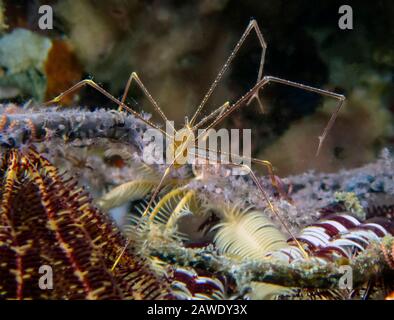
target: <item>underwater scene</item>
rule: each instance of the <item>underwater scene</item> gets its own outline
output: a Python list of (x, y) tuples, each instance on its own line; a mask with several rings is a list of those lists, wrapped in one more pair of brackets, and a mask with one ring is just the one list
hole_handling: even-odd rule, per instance
[[(394, 2), (387, 0), (366, 1), (200, 0), (112, 0), (0, 0), (0, 300), (394, 300)], [(173, 310), (156, 307), (146, 314), (171, 314)]]

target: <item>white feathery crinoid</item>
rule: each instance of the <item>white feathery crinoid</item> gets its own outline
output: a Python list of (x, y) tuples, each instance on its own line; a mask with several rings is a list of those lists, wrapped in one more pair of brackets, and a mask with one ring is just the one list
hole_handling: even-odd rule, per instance
[(285, 235), (281, 233), (274, 223), (270, 220), (260, 211), (247, 209), (242, 211), (238, 206), (230, 208), (226, 207), (223, 211), (223, 221), (212, 229), (218, 230), (214, 238), (214, 242), (219, 251), (224, 254), (242, 259), (255, 259), (259, 260), (265, 258), (268, 252), (274, 251), (288, 246)]
[(103, 210), (108, 210), (117, 207), (121, 206), (126, 203), (132, 201), (142, 199), (148, 195), (157, 185), (157, 181), (148, 179), (146, 180), (137, 180), (125, 183), (118, 186), (114, 188), (99, 199), (97, 203)]
[[(183, 187), (179, 187), (169, 191), (151, 205), (149, 209), (149, 217), (142, 217), (143, 213), (148, 205), (146, 200), (142, 206), (135, 206), (135, 212), (130, 213), (127, 219), (128, 221), (125, 229), (127, 233), (137, 233), (142, 240), (148, 238), (151, 240), (163, 239), (186, 240), (188, 236), (178, 231), (178, 222), (180, 218), (203, 210), (198, 199), (197, 198), (194, 190), (189, 190)], [(137, 212), (141, 217), (134, 215)]]

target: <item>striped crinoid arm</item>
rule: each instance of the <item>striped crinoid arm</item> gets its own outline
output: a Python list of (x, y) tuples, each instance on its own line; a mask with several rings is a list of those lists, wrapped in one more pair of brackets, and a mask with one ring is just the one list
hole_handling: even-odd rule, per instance
[[(64, 192), (63, 197), (69, 201), (74, 203), (74, 208), (79, 210), (80, 213), (79, 220), (91, 237), (93, 243), (100, 251), (106, 268), (110, 269), (125, 246), (126, 240), (121, 233), (117, 226), (98, 210), (90, 205), (90, 201), (88, 196), (82, 188), (72, 188), (74, 182), (70, 179), (62, 190), (75, 190)], [(152, 299), (165, 298), (169, 297), (169, 293), (166, 279), (160, 279), (151, 271), (146, 262), (142, 257), (137, 257), (131, 253), (134, 249), (132, 242), (128, 247), (128, 251), (122, 257), (114, 271), (112, 273), (117, 285), (121, 288), (125, 298), (138, 299)]]
[[(89, 196), (72, 178), (65, 181), (59, 180), (59, 176), (56, 168), (50, 164), (47, 160), (39, 156), (35, 151), (30, 152), (43, 164), (42, 169), (55, 179), (53, 186), (57, 193), (72, 208), (70, 215), (83, 226), (90, 237), (93, 245), (100, 251), (105, 268), (110, 269), (125, 246), (126, 240), (121, 233), (119, 229), (108, 217), (92, 206)], [(149, 268), (144, 258), (133, 255), (134, 248), (131, 243), (128, 247), (130, 251), (123, 255), (116, 269), (111, 273), (115, 281), (122, 291), (125, 298), (140, 299), (153, 299), (169, 297), (166, 280), (158, 278)]]
[[(30, 150), (24, 154), (9, 149), (3, 157), (0, 166), (1, 181), (0, 190), (1, 211), (0, 248), (0, 298), (13, 299), (119, 299), (126, 298), (143, 299), (169, 297), (168, 282), (157, 277), (149, 268), (142, 258), (135, 254), (132, 247), (124, 254), (118, 272), (114, 274), (109, 270), (116, 257), (124, 246), (125, 240), (110, 219), (92, 206), (88, 195), (71, 179), (66, 179), (45, 159), (34, 150)], [(53, 289), (40, 288), (40, 269), (43, 265), (51, 267), (53, 276)]]
[[(84, 228), (74, 216), (75, 212), (70, 204), (66, 205), (61, 201), (56, 200), (57, 191), (56, 184), (48, 179), (43, 179), (37, 170), (33, 169), (31, 174), (37, 189), (43, 211), (42, 217), (46, 223), (48, 233), (46, 237), (47, 241), (44, 245), (49, 249), (50, 244), (56, 243), (55, 249), (48, 252), (54, 265), (53, 270), (55, 275), (56, 283), (62, 283), (61, 287), (77, 288), (74, 290), (66, 290), (65, 294), (67, 298), (75, 298), (79, 299), (86, 298), (90, 299), (111, 298), (117, 297), (120, 293), (113, 285), (110, 273), (105, 269), (99, 252), (95, 249), (90, 237)], [(65, 273), (70, 275), (64, 278)]]
[[(12, 202), (16, 195), (16, 190), (19, 186), (17, 179), (18, 173), (20, 170), (19, 155), (15, 152), (10, 152), (7, 156), (3, 158), (2, 166), (0, 171), (2, 179), (1, 184), (0, 220), (1, 224), (0, 229), (0, 255), (1, 259), (0, 268), (0, 277), (3, 281), (0, 282), (0, 297), (10, 292), (14, 292), (14, 298), (22, 298), (23, 295), (24, 285), (28, 284), (31, 279), (30, 269), (24, 267), (24, 259), (27, 255), (31, 254), (34, 249), (31, 242), (23, 236), (27, 230), (17, 230), (14, 225), (12, 210)], [(8, 169), (4, 164), (9, 163)], [(27, 262), (25, 265), (28, 266)]]
[[(70, 215), (79, 223), (82, 225), (90, 237), (93, 245), (100, 250), (105, 268), (110, 269), (113, 265), (115, 260), (123, 249), (125, 245), (126, 241), (115, 224), (105, 215), (100, 212), (90, 204), (90, 200), (88, 195), (82, 188), (78, 187), (76, 181), (69, 179), (65, 181), (60, 179), (57, 169), (44, 158), (32, 150), (29, 157), (34, 157), (41, 165), (42, 170), (50, 176), (54, 180), (53, 187), (56, 193), (67, 203), (71, 209)], [(130, 253), (134, 249), (131, 244), (129, 254), (123, 255), (119, 265), (112, 274), (116, 283), (121, 288), (124, 298), (141, 299), (152, 299), (168, 297), (169, 295), (166, 285), (166, 281), (158, 278), (147, 266), (145, 260)]]

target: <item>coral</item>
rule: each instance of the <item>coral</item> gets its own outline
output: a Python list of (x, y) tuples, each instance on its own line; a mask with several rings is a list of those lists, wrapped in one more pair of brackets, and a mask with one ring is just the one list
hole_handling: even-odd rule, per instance
[[(335, 201), (335, 189), (351, 192), (364, 202), (377, 186), (380, 192), (390, 194), (391, 183), (384, 182), (392, 173), (392, 159), (386, 154), (376, 163), (363, 168), (330, 175), (310, 174), (286, 178), (284, 183), (293, 184), (292, 204), (278, 198), (268, 178), (260, 178), (282, 215), (293, 211), (285, 218), (294, 220), (299, 240), (313, 258), (305, 260), (291, 240), (287, 245), (279, 229), (278, 221), (268, 223), (265, 214), (269, 212), (252, 182), (246, 177), (229, 177), (224, 166), (217, 172), (207, 171), (197, 179), (175, 174), (167, 179), (158, 199), (151, 206), (149, 224), (138, 218), (146, 209), (135, 207), (138, 200), (146, 201), (150, 189), (139, 193), (141, 180), (132, 180), (157, 176), (157, 168), (133, 164), (133, 168), (106, 167), (106, 177), (114, 177), (112, 172), (128, 172), (123, 178), (124, 186), (115, 178), (111, 184), (119, 185), (102, 198), (101, 204), (111, 209), (134, 200), (124, 228), (126, 235), (132, 239), (132, 244), (113, 274), (108, 270), (123, 248), (124, 240), (113, 236), (118, 241), (101, 238), (107, 233), (97, 229), (101, 225), (107, 225), (108, 220), (88, 204), (93, 213), (95, 222), (86, 231), (93, 240), (100, 233), (100, 241), (112, 243), (98, 247), (98, 252), (85, 249), (93, 255), (104, 256), (105, 271), (116, 285), (120, 297), (142, 298), (135, 289), (128, 290), (127, 265), (139, 269), (131, 261), (139, 261), (155, 280), (156, 285), (164, 286), (162, 296), (184, 299), (229, 297), (232, 293), (251, 298), (300, 298), (304, 299), (345, 298), (337, 288), (341, 273), (338, 267), (344, 263), (350, 264), (355, 271), (355, 284), (360, 295), (366, 279), (373, 276), (380, 277), (388, 267), (384, 253), (378, 243), (383, 235), (393, 231), (389, 225), (376, 220), (359, 222), (355, 219), (339, 215), (319, 220), (318, 207), (323, 201), (313, 197), (323, 183), (327, 202)], [(83, 193), (75, 193), (75, 187), (66, 182), (41, 155), (34, 151), (28, 151), (20, 144), (21, 152), (8, 151), (2, 161), (2, 175), (6, 176), (13, 167), (9, 159), (10, 154), (18, 155), (18, 176), (23, 176), (30, 184), (16, 185), (13, 190), (21, 200), (20, 190), (40, 204), (41, 194), (37, 197), (37, 180), (39, 176), (52, 196), (50, 204), (63, 206), (67, 203), (71, 205), (81, 197), (87, 201)], [(249, 224), (258, 233), (248, 232), (250, 236), (261, 235), (260, 240), (245, 241), (243, 234), (231, 233), (233, 248), (229, 251), (217, 241), (226, 228), (242, 228), (242, 220), (260, 221), (259, 225)], [(240, 215), (226, 214), (225, 208), (237, 199), (245, 199), (241, 207), (235, 207), (236, 212), (249, 204), (262, 210), (249, 210)], [(279, 235), (282, 249), (273, 247), (264, 254), (259, 241), (267, 242), (266, 232)], [(217, 275), (222, 275), (233, 284), (231, 289), (218, 289)], [(187, 266), (189, 274), (197, 274), (188, 279), (176, 277), (183, 272), (176, 271), (179, 266)], [(32, 216), (23, 217), (23, 221), (33, 221), (35, 216), (46, 221), (46, 216), (34, 209)], [(16, 124), (11, 127), (8, 119), (4, 124), (4, 131), (10, 133), (19, 128)], [(200, 284), (205, 281), (212, 284), (191, 291), (193, 280)], [(213, 244), (202, 249), (188, 249), (184, 246)], [(67, 214), (54, 211), (66, 220), (74, 217), (66, 209)], [(40, 163), (37, 167), (39, 174), (33, 175), (30, 163)], [(7, 113), (7, 118), (18, 115), (18, 109), (14, 108)], [(374, 183), (363, 184), (365, 174), (371, 176)], [(6, 200), (1, 203), (10, 203), (12, 208), (18, 208), (18, 203)], [(22, 113), (21, 119), (35, 119), (28, 113)], [(316, 215), (311, 219), (306, 211), (299, 215), (306, 208), (311, 213), (313, 209)], [(104, 152), (102, 156), (124, 153), (116, 151)], [(206, 237), (203, 230), (208, 228), (214, 236)], [(199, 230), (199, 236), (192, 235), (191, 229)], [(27, 192), (23, 187), (31, 184), (32, 191)], [(46, 175), (41, 166), (46, 167), (51, 176)], [(51, 182), (56, 176), (56, 181), (53, 192)], [(37, 148), (42, 148), (42, 142), (36, 142)], [(81, 223), (89, 225), (89, 217)], [(64, 236), (72, 244), (68, 232)], [(304, 200), (307, 189), (309, 202)], [(299, 288), (304, 286), (311, 288), (306, 291)], [(84, 207), (79, 201), (75, 208)], [(57, 190), (71, 190), (59, 194)], [(27, 214), (21, 208), (19, 214)], [(16, 179), (11, 176), (9, 184)], [(57, 204), (64, 196), (68, 198)], [(50, 137), (44, 144), (51, 143)], [(136, 136), (130, 136), (130, 143)], [(56, 187), (56, 183), (60, 183), (62, 187)], [(223, 206), (223, 200), (229, 203)], [(191, 219), (200, 218), (200, 222)], [(167, 285), (166, 279), (172, 279)], [(54, 156), (53, 150), (48, 155)], [(325, 239), (323, 246), (320, 239)], [(217, 250), (223, 253), (218, 256)], [(121, 277), (121, 283), (116, 282)]]
[[(0, 297), (10, 299), (41, 299), (45, 298), (60, 299), (109, 299), (124, 298), (145, 299), (169, 296), (169, 288), (165, 279), (159, 279), (149, 268), (143, 258), (135, 254), (131, 248), (124, 254), (114, 274), (110, 269), (115, 259), (124, 246), (125, 241), (115, 225), (104, 215), (92, 206), (88, 196), (73, 180), (63, 177), (47, 160), (32, 149), (23, 153), (11, 150), (5, 153), (1, 160), (1, 206), (0, 215), (1, 219), (0, 238), (1, 261), (0, 266)], [(38, 285), (40, 276), (39, 269), (42, 264), (52, 266), (55, 286), (52, 290), (41, 290)]]
[[(1, 87), (13, 87), (33, 97), (42, 101), (44, 98), (46, 85), (44, 73), (40, 71), (44, 66), (47, 54), (51, 47), (51, 40), (33, 33), (27, 30), (21, 29), (15, 29), (12, 33), (2, 36), (0, 40), (0, 66), (4, 71), (0, 81)], [(12, 98), (3, 95), (2, 98)]]
[[(145, 212), (150, 195), (166, 167), (159, 165), (146, 166), (142, 161), (141, 154), (148, 145), (141, 137), (147, 125), (121, 112), (97, 110), (92, 112), (79, 109), (35, 109), (27, 106), (23, 109), (8, 104), (0, 122), (3, 146), (6, 154), (15, 153), (21, 158), (41, 163), (43, 156), (26, 148), (32, 144), (62, 168), (70, 169), (98, 197), (94, 202), (111, 212), (122, 206), (126, 214), (118, 221), (131, 244), (124, 259), (137, 260), (163, 288), (162, 296), (188, 299), (225, 297), (299, 299), (349, 298), (349, 294), (337, 289), (341, 265), (348, 264), (355, 268), (356, 290), (353, 297), (360, 297), (364, 291), (366, 278), (373, 276), (381, 279), (388, 268), (386, 255), (379, 245), (383, 236), (392, 232), (392, 227), (388, 219), (359, 220), (340, 212), (348, 209), (365, 210), (368, 219), (375, 214), (368, 207), (382, 204), (374, 199), (377, 195), (390, 197), (393, 193), (392, 176), (393, 159), (386, 150), (377, 162), (360, 168), (332, 174), (309, 173), (285, 178), (281, 183), (292, 199), (291, 203), (279, 195), (268, 177), (257, 178), (310, 257), (307, 261), (296, 244), (284, 241), (288, 235), (267, 205), (249, 176), (233, 176), (226, 166), (209, 166), (181, 167), (166, 178), (157, 198), (152, 203), (145, 217), (139, 218)], [(112, 248), (104, 268), (125, 297), (138, 297), (138, 292), (122, 289), (127, 286), (128, 276), (124, 260), (116, 267), (113, 275), (108, 269), (122, 250), (125, 243), (118, 235), (106, 240), (113, 245), (100, 247), (95, 254), (105, 256), (108, 248)], [(3, 163), (4, 173), (12, 167), (7, 157)], [(373, 297), (379, 297), (383, 291), (374, 285)], [(29, 181), (32, 169), (28, 166), (23, 168)], [(68, 191), (53, 198), (54, 203), (61, 197), (69, 195)], [(179, 267), (188, 267), (187, 271), (177, 271)], [(124, 280), (118, 285), (116, 274)], [(61, 189), (71, 188), (65, 181), (64, 185)], [(102, 177), (99, 183), (94, 182), (98, 176)], [(9, 137), (14, 137), (15, 143), (10, 143)], [(180, 276), (185, 273), (189, 274), (188, 279)], [(53, 135), (46, 135), (45, 131), (52, 131)], [(191, 249), (203, 245), (204, 249)], [(16, 152), (13, 146), (17, 146), (20, 151)], [(33, 178), (32, 186), (38, 184)], [(218, 280), (222, 275), (226, 281)], [(311, 289), (299, 289), (306, 286)]]
[[(11, 33), (3, 35), (0, 39), (0, 67), (2, 71), (0, 75), (0, 85), (2, 89), (0, 99), (12, 98), (16, 95), (27, 95), (39, 102), (59, 94), (81, 78), (82, 72), (81, 67), (78, 62), (69, 43), (64, 40), (53, 40), (24, 29), (14, 29)], [(72, 94), (63, 103), (71, 102)]]
[(291, 195), (296, 211), (292, 216), (303, 225), (316, 220), (327, 212), (333, 213), (347, 210), (344, 205), (335, 200), (335, 192), (343, 192), (355, 194), (364, 211), (367, 213), (367, 218), (371, 218), (375, 216), (382, 216), (382, 211), (390, 219), (390, 208), (393, 203), (394, 190), (393, 175), (394, 161), (388, 150), (383, 150), (382, 154), (379, 160), (370, 164), (351, 170), (342, 170), (337, 173), (327, 174), (322, 173), (308, 172), (300, 175), (288, 176), (285, 180), (293, 189)]
[[(263, 299), (280, 297), (313, 299), (336, 298), (346, 299), (346, 295), (338, 289), (339, 274), (344, 274), (340, 270), (341, 265), (350, 265), (354, 270), (356, 295), (361, 295), (362, 288), (370, 276), (381, 277), (389, 265), (383, 262), (386, 255), (380, 250), (379, 243), (383, 237), (394, 233), (393, 223), (387, 219), (372, 219), (362, 223), (349, 214), (339, 214), (325, 217), (312, 225), (304, 227), (296, 237), (310, 257), (306, 258), (291, 238), (286, 244), (285, 238), (273, 223), (264, 216), (264, 212), (246, 210), (241, 212), (237, 207), (229, 208), (219, 203), (205, 203), (207, 207), (215, 207), (216, 212), (223, 208), (218, 220), (214, 222), (212, 230), (215, 234), (213, 244), (202, 249), (184, 249), (182, 243), (189, 244), (188, 233), (184, 233), (179, 237), (182, 225), (180, 221), (175, 221), (179, 228), (168, 228), (169, 223), (183, 200), (179, 193), (188, 194), (188, 189), (174, 188), (161, 196), (151, 208), (151, 223), (145, 224), (143, 218), (137, 219), (133, 208), (133, 218), (127, 220), (131, 225), (126, 228), (129, 237), (142, 242), (141, 252), (150, 260), (151, 264), (157, 264), (157, 259), (161, 261), (159, 265), (185, 266), (191, 268), (222, 274), (228, 279), (232, 279), (236, 282), (235, 290), (246, 297)], [(298, 289), (305, 286), (317, 289), (306, 291)], [(192, 207), (186, 209), (186, 214), (193, 214)], [(145, 207), (136, 211), (141, 214), (145, 211)], [(193, 298), (193, 294), (187, 293), (184, 297)], [(330, 279), (327, 283), (319, 278)], [(377, 270), (375, 263), (380, 264)], [(175, 203), (170, 203), (176, 197)], [(208, 216), (205, 210), (203, 215)]]
[[(0, 140), (4, 146), (22, 146), (26, 143), (36, 141), (37, 149), (46, 155), (60, 168), (66, 169), (79, 178), (81, 183), (86, 184), (100, 196), (103, 191), (133, 180), (143, 179), (140, 163), (142, 150), (147, 147), (147, 143), (143, 141), (142, 136), (147, 127), (132, 116), (113, 111), (98, 110), (91, 112), (81, 109), (20, 109), (9, 105), (2, 108), (2, 129)], [(352, 170), (343, 170), (335, 174), (328, 174), (308, 172), (297, 176), (290, 176), (282, 180), (283, 184), (289, 188), (293, 204), (279, 200), (271, 183), (267, 178), (261, 178), (261, 183), (277, 206), (283, 212), (293, 230), (297, 230), (301, 227), (318, 219), (321, 215), (319, 210), (336, 202), (335, 192), (354, 192), (365, 211), (370, 212), (367, 216), (371, 218), (373, 206), (390, 208), (393, 203), (390, 199), (394, 195), (393, 174), (393, 161), (388, 151), (385, 151), (377, 162)], [(197, 190), (211, 203), (224, 202), (235, 204), (240, 199), (244, 200), (243, 209), (251, 205), (264, 210), (267, 206), (249, 176), (232, 176), (224, 166), (217, 172), (205, 172), (203, 179), (198, 180), (194, 179), (188, 182), (188, 188)], [(181, 168), (175, 173), (174, 178), (186, 178), (191, 169)], [(160, 176), (164, 170), (163, 166), (153, 166), (152, 169)], [(80, 167), (79, 163), (86, 163), (90, 168)], [(267, 212), (274, 221), (277, 219)], [(121, 164), (115, 165), (113, 161)]]
[(141, 121), (132, 116), (123, 113), (107, 111), (100, 109), (92, 112), (81, 109), (66, 109), (58, 110), (51, 107), (34, 109), (35, 108), (21, 108), (14, 105), (0, 105), (0, 113), (2, 121), (1, 132), (1, 144), (10, 147), (19, 147), (30, 142), (47, 141), (58, 137), (64, 139), (64, 141), (71, 142), (78, 139), (99, 139), (100, 137), (133, 143), (137, 148), (141, 148), (142, 144), (142, 134), (145, 128)]
[[(221, 273), (233, 279), (238, 283), (246, 284), (251, 281), (271, 283), (289, 287), (328, 288), (337, 289), (339, 280), (343, 275), (340, 264), (312, 259), (308, 260), (298, 260), (291, 263), (270, 260), (258, 261), (244, 261), (234, 266), (233, 260), (219, 255), (209, 247), (198, 249), (185, 248), (172, 244), (155, 244), (150, 247), (151, 255), (172, 264), (198, 268), (202, 267), (206, 270), (217, 274)], [(349, 266), (353, 269), (354, 273), (353, 281), (356, 288), (365, 283), (370, 277), (382, 275), (388, 268), (381, 250), (379, 244), (372, 244), (369, 248), (362, 252), (350, 262)]]
[(390, 268), (394, 269), (394, 243), (392, 239), (388, 238), (387, 237), (381, 244), (381, 248), (385, 258), (386, 262), (390, 267)]
[[(63, 40), (54, 39), (50, 50), (46, 59), (44, 72), (47, 80), (44, 99), (49, 99), (58, 95), (69, 88), (81, 79), (82, 75), (82, 68), (74, 53), (71, 44)], [(70, 105), (73, 100), (73, 95), (70, 95), (62, 100), (62, 104)]]
[(366, 214), (357, 197), (354, 193), (350, 192), (336, 192), (334, 195), (336, 199), (336, 201), (345, 203), (344, 204), (345, 210), (354, 213), (359, 219), (364, 220), (366, 219)]

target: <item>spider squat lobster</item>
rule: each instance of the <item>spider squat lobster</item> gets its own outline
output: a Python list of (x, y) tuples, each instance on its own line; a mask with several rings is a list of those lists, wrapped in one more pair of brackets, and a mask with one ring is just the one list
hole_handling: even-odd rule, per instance
[[(325, 139), (333, 125), (345, 99), (343, 95), (272, 76), (263, 76), (263, 70), (267, 45), (256, 21), (252, 19), (232, 51), (202, 100), (190, 121), (186, 119), (184, 127), (177, 132), (173, 126), (138, 76), (136, 72), (132, 72), (128, 80), (121, 100), (116, 98), (90, 79), (86, 79), (76, 84), (45, 104), (49, 105), (59, 102), (67, 95), (87, 85), (98, 91), (119, 106), (120, 111), (128, 111), (149, 126), (158, 130), (170, 140), (170, 149), (173, 154), (173, 159), (166, 169), (152, 195), (142, 217), (147, 215), (165, 180), (173, 168), (180, 166), (179, 159), (183, 154), (188, 152), (190, 144), (206, 137), (210, 129), (215, 127), (232, 113), (243, 106), (248, 106), (252, 101), (256, 100), (262, 112), (266, 112), (259, 96), (260, 91), (271, 83), (275, 83), (293, 87), (332, 98), (337, 99), (338, 103), (336, 109), (330, 118), (322, 133), (318, 138), (319, 142), (316, 155), (318, 155)], [(198, 117), (217, 86), (241, 47), (252, 31), (255, 31), (262, 50), (259, 69), (256, 84), (244, 95), (231, 105), (228, 101), (197, 122)], [(137, 84), (156, 111), (165, 122), (170, 124), (176, 134), (170, 135), (155, 124), (145, 118), (139, 113), (126, 104), (126, 99), (133, 81)], [(242, 165), (242, 167), (247, 169), (257, 187), (271, 210), (298, 245), (302, 251), (306, 254), (269, 198), (250, 166)], [(250, 158), (251, 162), (267, 167), (274, 187), (280, 189), (273, 175), (273, 168), (269, 161)], [(113, 271), (127, 248), (129, 243), (127, 243), (114, 264), (112, 269)], [(183, 132), (186, 139), (180, 141), (176, 138), (178, 132)], [(198, 135), (194, 135), (203, 125), (207, 125)], [(205, 149), (196, 148), (196, 150), (204, 152), (209, 151)], [(202, 157), (210, 161), (209, 155)], [(244, 157), (230, 154), (239, 158)], [(215, 151), (220, 155), (220, 151)]]

